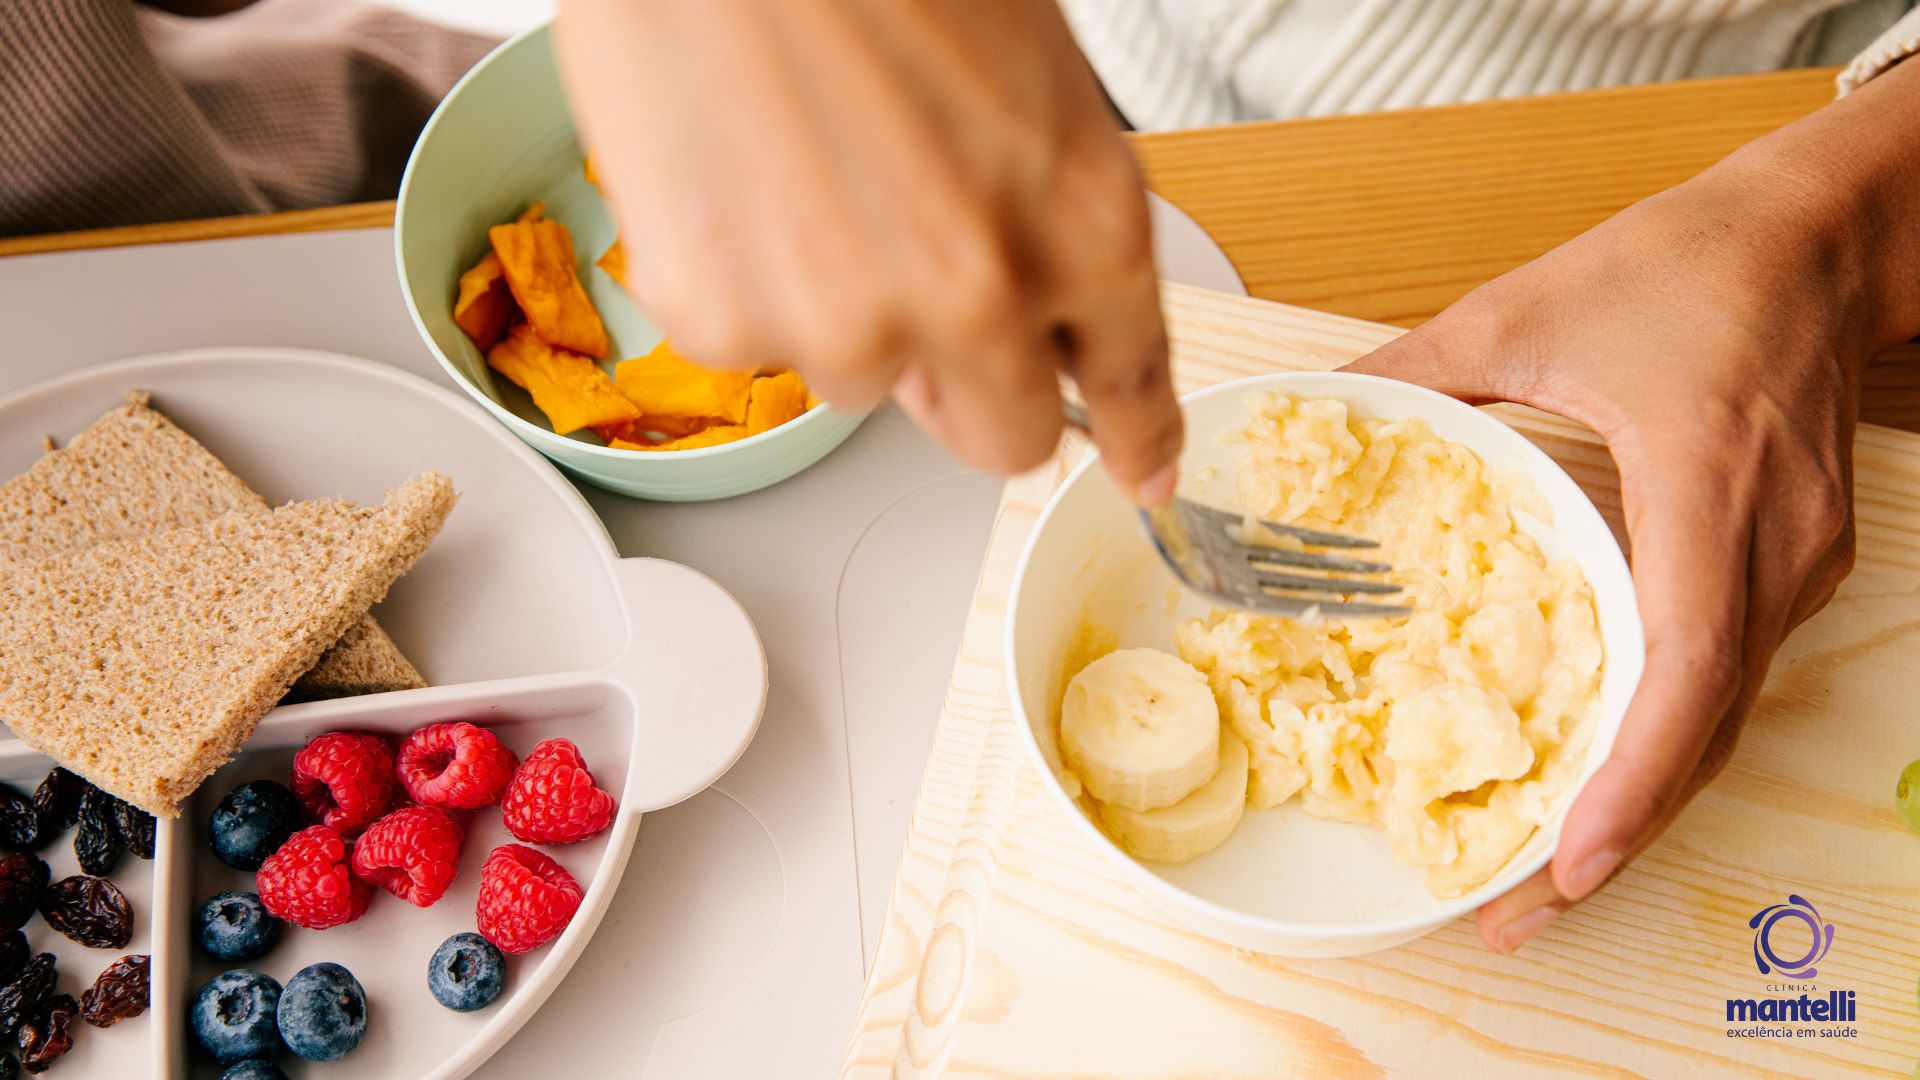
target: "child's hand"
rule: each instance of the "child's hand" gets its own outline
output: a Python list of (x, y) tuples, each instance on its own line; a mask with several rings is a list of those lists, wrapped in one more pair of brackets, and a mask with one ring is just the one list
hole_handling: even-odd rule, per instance
[(1053, 450), (1061, 428), (1058, 375), (1072, 374), (1086, 396), (1097, 442), (1121, 489), (1152, 503), (1170, 494), (1182, 427), (1172, 392), (1140, 175), (1053, 0), (979, 4), (940, 0), (566, 0), (555, 32), (570, 99), (623, 230), (633, 292), (688, 355), (720, 365), (792, 364), (834, 404), (860, 409), (892, 392), (921, 424), (974, 465), (1010, 472), (1037, 464)]

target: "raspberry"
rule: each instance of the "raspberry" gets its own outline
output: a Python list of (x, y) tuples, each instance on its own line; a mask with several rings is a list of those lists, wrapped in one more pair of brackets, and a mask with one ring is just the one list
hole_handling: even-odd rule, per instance
[(355, 842), (352, 853), (352, 871), (361, 879), (419, 907), (430, 906), (443, 896), (455, 878), (464, 835), (464, 829), (439, 807), (414, 806), (396, 810), (371, 825)]
[(515, 773), (503, 799), (502, 808), (506, 827), (517, 839), (537, 843), (570, 843), (584, 840), (608, 828), (617, 805), (611, 795), (597, 788), (575, 744), (565, 739), (549, 739), (538, 744)]
[(508, 954), (522, 954), (553, 939), (565, 929), (582, 901), (583, 891), (571, 875), (545, 854), (521, 845), (508, 844), (492, 850), (482, 869), (477, 905), (477, 927), (481, 935)]
[(292, 787), (297, 799), (313, 818), (350, 838), (384, 813), (392, 801), (396, 785), (393, 755), (384, 738), (367, 733), (335, 732), (316, 737), (295, 756)]
[(257, 874), (257, 891), (268, 914), (309, 929), (325, 929), (353, 921), (365, 913), (373, 894), (369, 886), (351, 875), (349, 845), (334, 828), (318, 824), (295, 833), (263, 863)]
[(463, 721), (430, 725), (413, 732), (402, 742), (398, 756), (398, 776), (415, 803), (461, 810), (477, 809), (498, 802), (514, 772), (516, 758), (492, 732)]

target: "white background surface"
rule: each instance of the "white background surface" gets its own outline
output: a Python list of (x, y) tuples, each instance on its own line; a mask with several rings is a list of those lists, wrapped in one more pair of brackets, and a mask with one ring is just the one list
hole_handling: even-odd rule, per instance
[[(664, 556), (707, 572), (742, 601), (763, 635), (770, 663), (770, 701), (759, 737), (716, 787), (679, 806), (646, 816), (624, 881), (588, 952), (539, 1015), (477, 1076), (596, 1075), (767, 1080), (833, 1075), (840, 1061), (885, 904), (999, 491), (998, 479), (964, 470), (887, 407), (819, 466), (773, 489), (713, 504), (653, 505), (586, 489), (623, 554)], [(390, 230), (377, 229), (0, 258), (0, 393), (99, 360), (197, 345), (283, 345), (324, 349), (384, 361), (446, 385), (406, 316), (393, 268)], [(1240, 291), (1225, 258), (1190, 221), (1158, 206), (1162, 272), (1181, 281)]]

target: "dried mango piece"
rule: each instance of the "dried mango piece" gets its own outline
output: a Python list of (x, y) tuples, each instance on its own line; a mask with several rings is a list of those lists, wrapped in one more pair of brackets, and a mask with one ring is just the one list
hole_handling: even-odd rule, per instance
[(580, 354), (553, 348), (537, 337), (528, 323), (521, 323), (487, 353), (489, 365), (530, 394), (557, 434), (566, 435), (585, 427), (617, 424), (639, 418), (640, 410), (617, 391), (605, 373), (592, 360)]
[(652, 431), (671, 438), (676, 438), (691, 435), (717, 425), (718, 421), (711, 418), (700, 418), (653, 416), (645, 416), (635, 424), (641, 430)]
[(758, 434), (797, 418), (805, 410), (808, 391), (804, 382), (796, 372), (786, 371), (775, 375), (756, 377), (751, 385), (746, 424), (751, 433)]
[(533, 201), (515, 220), (520, 223), (536, 222), (544, 219), (544, 201)]
[(599, 186), (596, 172), (590, 154), (583, 157), (582, 169), (584, 177), (588, 183), (597, 187)]
[(661, 444), (656, 448), (662, 450), (678, 450), (693, 449), (723, 444), (745, 438), (751, 433), (743, 426), (735, 425), (721, 425), (709, 427), (696, 433)]
[(614, 374), (617, 387), (649, 417), (713, 417), (734, 425), (744, 425), (753, 376), (750, 372), (710, 370), (683, 357), (664, 340), (647, 355), (620, 361)]
[(506, 334), (508, 325), (518, 310), (504, 276), (502, 265), (497, 255), (490, 250), (478, 263), (461, 275), (453, 311), (454, 321), (482, 351), (490, 349)]
[(670, 451), (695, 449), (719, 445), (745, 438), (751, 433), (744, 425), (721, 425), (707, 428), (699, 432), (663, 443), (636, 443), (616, 439), (611, 445), (620, 449), (656, 451)]
[(598, 358), (606, 356), (610, 345), (606, 329), (577, 276), (571, 233), (563, 223), (544, 219), (493, 226), (488, 234), (513, 296), (538, 337), (552, 346)]
[(612, 244), (596, 262), (596, 266), (622, 286), (626, 286), (626, 259), (622, 243), (617, 237)]
[(679, 438), (702, 431), (719, 422), (708, 418), (664, 417), (643, 416), (638, 419), (617, 424), (595, 426), (594, 431), (610, 445), (616, 440), (638, 443), (651, 443), (662, 440), (651, 437), (656, 435), (668, 439)]

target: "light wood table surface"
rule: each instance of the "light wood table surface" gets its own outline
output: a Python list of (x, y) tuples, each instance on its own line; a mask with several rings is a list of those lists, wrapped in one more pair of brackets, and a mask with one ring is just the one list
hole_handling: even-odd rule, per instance
[[(1005, 653), (1019, 557), (1047, 500), (1078, 456), (1078, 437), (1051, 461), (1007, 484), (965, 626), (841, 1080), (1232, 1080), (1763, 1077), (1779, 1080), (1911, 1075), (1920, 1044), (1913, 992), (1920, 953), (1912, 896), (1920, 894), (1920, 842), (1894, 812), (1895, 779), (1920, 742), (1910, 699), (1920, 652), (1914, 601), (1920, 594), (1920, 435), (1864, 424), (1856, 442), (1859, 561), (1833, 601), (1783, 646), (1731, 762), (1661, 838), (1604, 888), (1508, 957), (1487, 951), (1464, 916), (1397, 948), (1349, 958), (1291, 959), (1222, 944), (1158, 909), (1119, 856), (1054, 795), (1011, 702)], [(1393, 338), (1394, 328), (1300, 308), (1167, 286), (1175, 386), (1185, 392), (1273, 370), (1329, 370)], [(1621, 498), (1611, 458), (1591, 431), (1542, 413), (1499, 405), (1501, 418), (1558, 460), (1619, 533)], [(1791, 981), (1756, 966), (1754, 914), (1802, 893), (1837, 931), (1812, 983)], [(1764, 1039), (1724, 1017), (1732, 1000), (1854, 993), (1856, 1023), (1767, 1025)], [(1310, 856), (1291, 889), (1341, 871)], [(1167, 638), (1135, 622), (1123, 644), (1169, 647)], [(1285, 836), (1295, 807), (1259, 823), (1264, 838)], [(1811, 932), (1792, 944), (1764, 939), (1783, 956), (1811, 945)]]
[(1323, 119), (1238, 126), (1141, 136), (1137, 144), (1152, 186), (1195, 218), (1223, 247), (1256, 297), (1403, 327), (1420, 324), (1474, 287), (1583, 232), (1633, 203), (1691, 177), (1742, 145), (1833, 100), (1833, 70), (1813, 69)]

